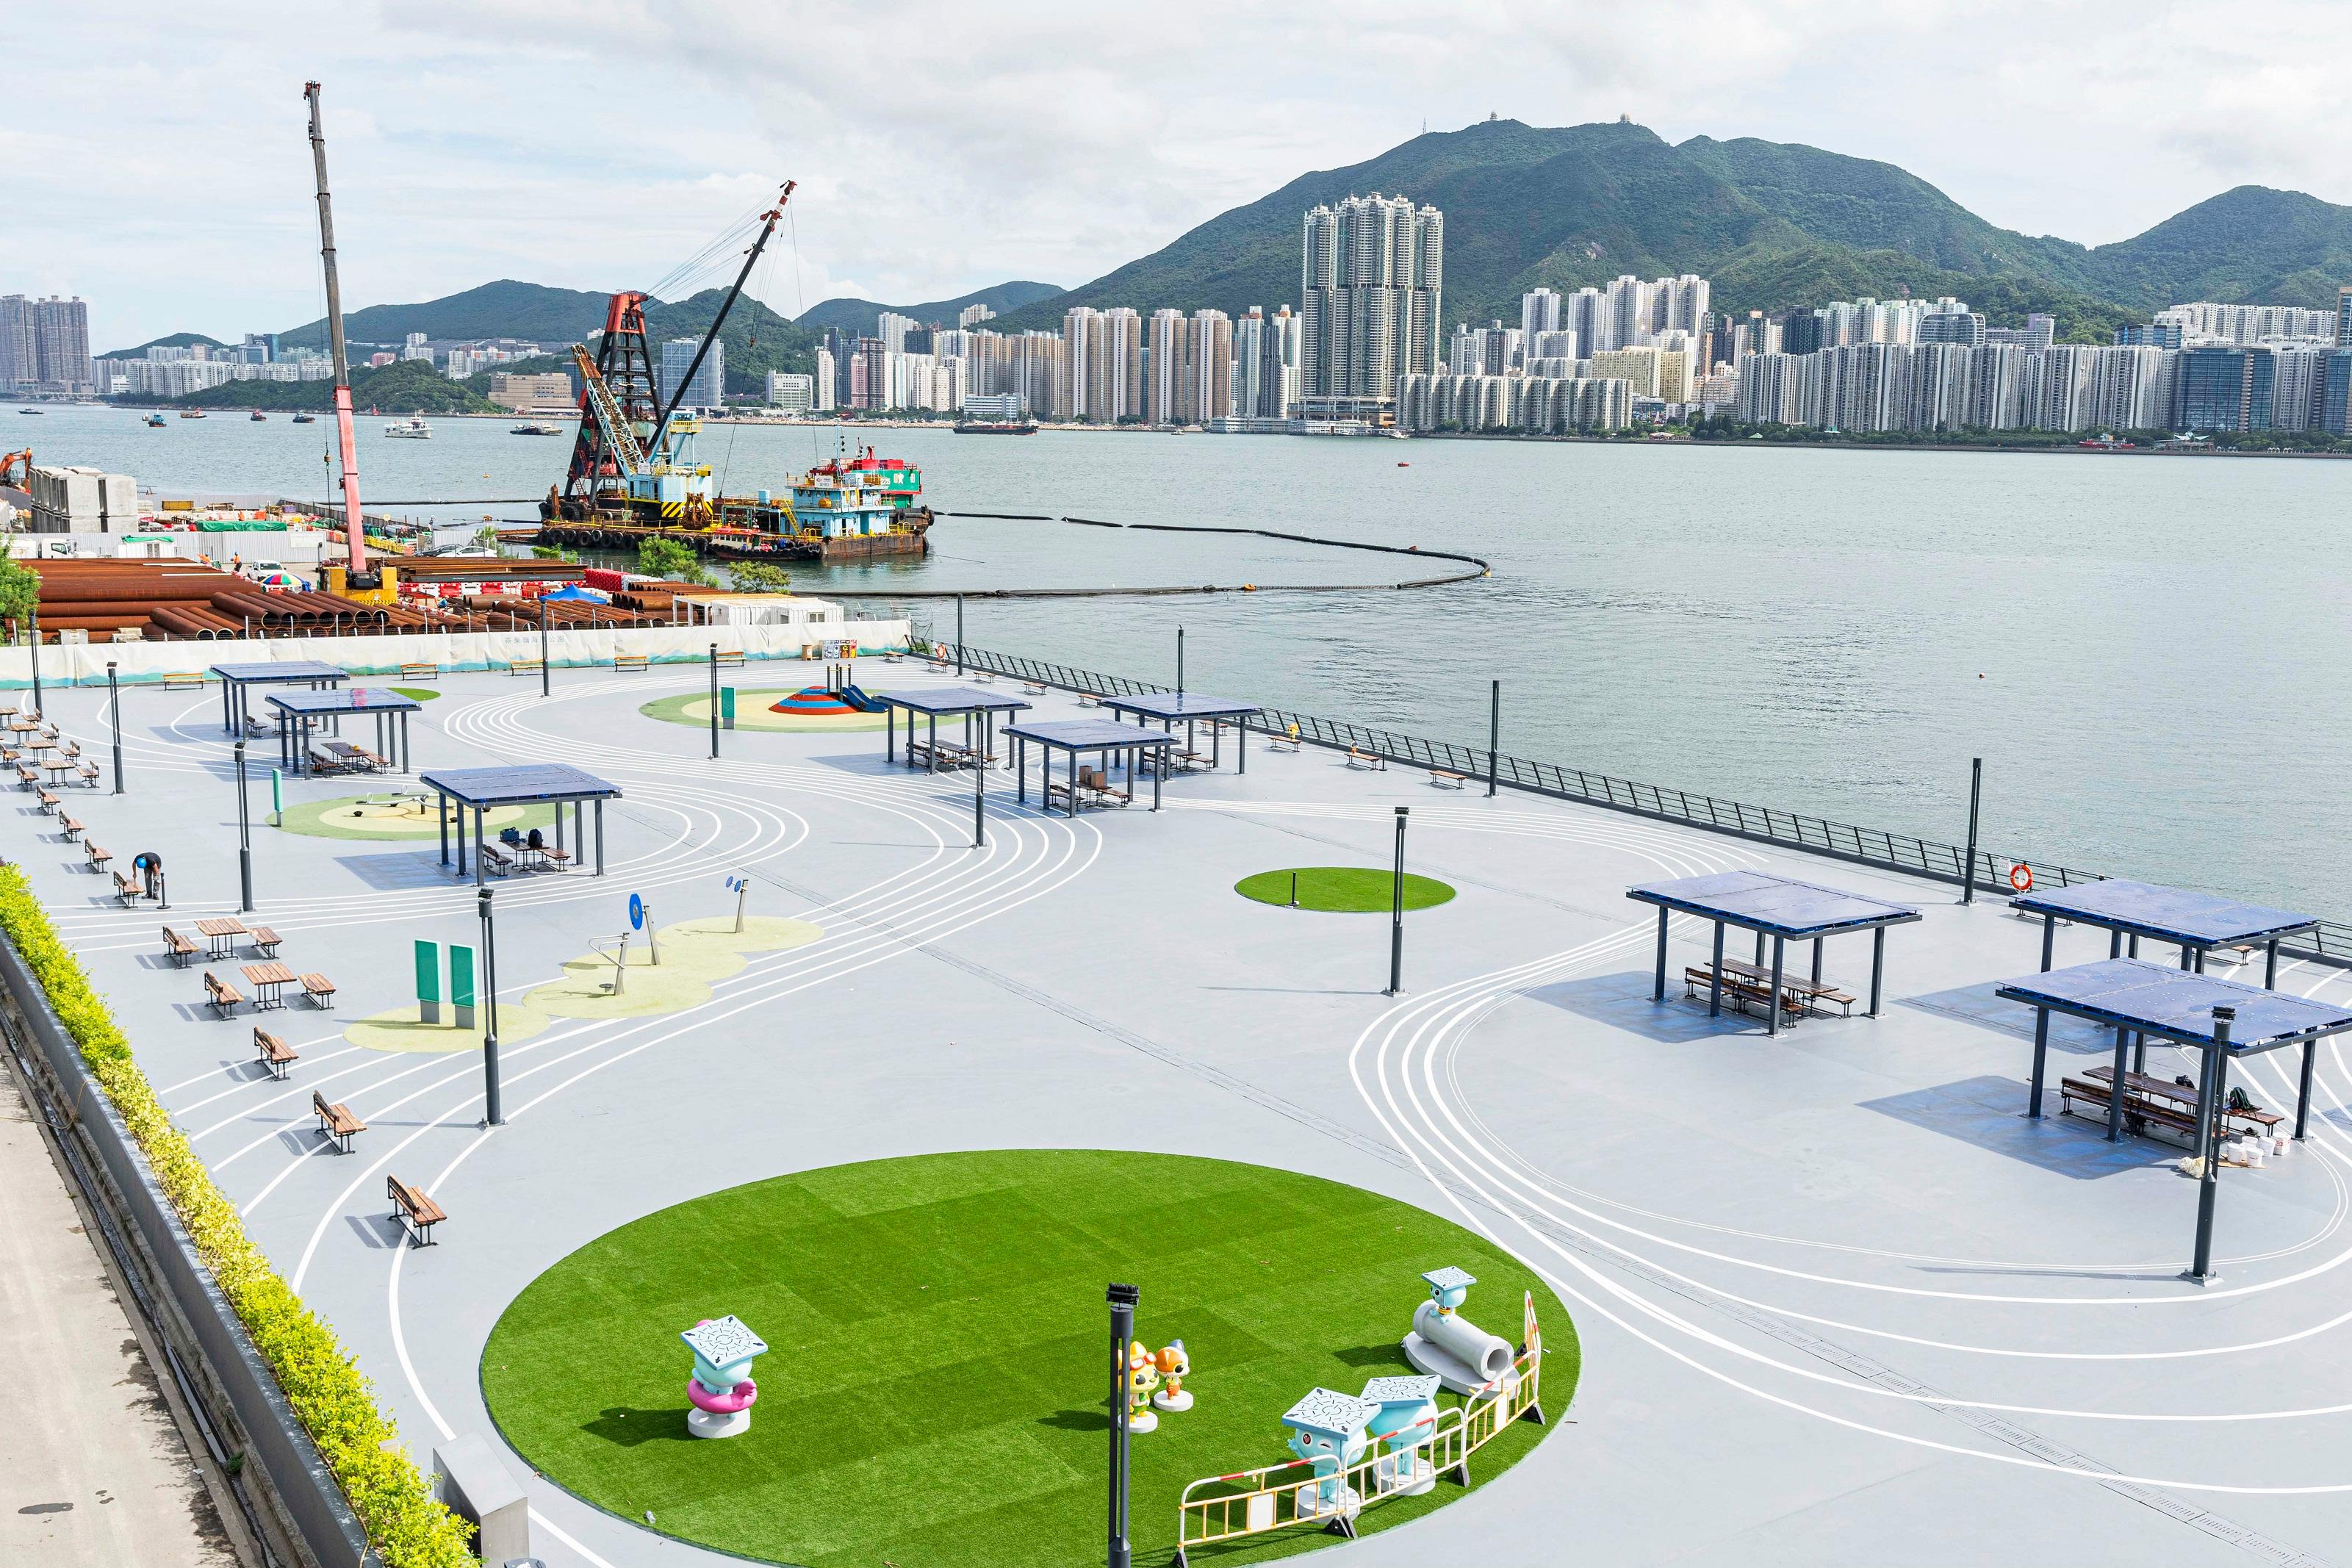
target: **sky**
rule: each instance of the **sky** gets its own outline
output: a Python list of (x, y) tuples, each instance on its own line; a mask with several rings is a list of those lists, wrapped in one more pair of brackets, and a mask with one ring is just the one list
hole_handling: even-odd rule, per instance
[(29, 7), (11, 22), (12, 87), (1, 116), (0, 291), (84, 296), (99, 353), (183, 330), (229, 339), (316, 320), (322, 305), (302, 83), (320, 79), (346, 308), (431, 299), (500, 277), (593, 290), (647, 286), (796, 179), (791, 223), (754, 291), (788, 316), (835, 294), (912, 304), (1017, 278), (1074, 287), (1307, 171), (1360, 163), (1423, 130), (1451, 130), (1491, 113), (1551, 126), (1629, 116), (1667, 138), (1761, 136), (1899, 163), (1997, 225), (2096, 244), (2126, 237), (2224, 188), (2259, 183), (2352, 205), (2352, 162), (2340, 157), (2340, 63), (2352, 47), (2352, 5), (2289, 0), (2213, 5), (1692, 0), (1674, 7), (1483, 0), (1131, 6), (1034, 0), (1017, 6), (914, 0), (752, 4), (739, 0), (405, 0), (396, 4), (131, 3)]

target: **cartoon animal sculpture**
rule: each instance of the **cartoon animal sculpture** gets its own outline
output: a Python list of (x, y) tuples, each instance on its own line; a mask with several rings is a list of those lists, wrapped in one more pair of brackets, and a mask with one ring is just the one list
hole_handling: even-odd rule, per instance
[(1157, 1371), (1164, 1381), (1164, 1388), (1153, 1394), (1151, 1403), (1158, 1410), (1173, 1413), (1187, 1411), (1193, 1405), (1193, 1394), (1182, 1387), (1183, 1380), (1191, 1375), (1189, 1356), (1183, 1342), (1180, 1338), (1160, 1351), (1154, 1359)]
[(1363, 1399), (1318, 1387), (1293, 1406), (1282, 1420), (1293, 1431), (1287, 1446), (1296, 1458), (1310, 1464), (1317, 1479), (1298, 1488), (1297, 1503), (1300, 1512), (1310, 1517), (1322, 1514), (1351, 1515), (1360, 1504), (1360, 1494), (1345, 1482), (1345, 1471), (1361, 1460), (1370, 1441), (1365, 1426), (1378, 1407)]
[(1129, 1378), (1128, 1383), (1129, 1407), (1129, 1429), (1132, 1433), (1147, 1433), (1157, 1429), (1158, 1421), (1152, 1407), (1152, 1395), (1161, 1384), (1155, 1360), (1140, 1341), (1131, 1342), (1129, 1358)]

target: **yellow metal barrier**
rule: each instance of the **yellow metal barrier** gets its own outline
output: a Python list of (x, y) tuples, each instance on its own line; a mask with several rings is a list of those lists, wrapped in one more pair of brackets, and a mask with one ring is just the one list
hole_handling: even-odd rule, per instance
[(1469, 1457), (1523, 1415), (1540, 1421), (1541, 1335), (1530, 1291), (1523, 1296), (1523, 1350), (1508, 1371), (1457, 1406), (1444, 1409), (1408, 1450), (1374, 1453), (1329, 1477), (1316, 1477), (1310, 1461), (1298, 1459), (1193, 1481), (1180, 1495), (1177, 1566), (1187, 1568), (1190, 1549), (1307, 1524), (1353, 1537), (1355, 1519), (1363, 1508), (1401, 1494), (1423, 1476), (1447, 1475), (1460, 1487), (1470, 1486)]

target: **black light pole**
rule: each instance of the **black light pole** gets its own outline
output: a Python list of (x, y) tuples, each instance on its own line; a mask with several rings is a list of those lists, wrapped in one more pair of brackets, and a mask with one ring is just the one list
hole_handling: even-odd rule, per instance
[(1963, 904), (1972, 904), (1973, 898), (1979, 826), (1981, 776), (1981, 757), (1972, 759), (1969, 812), (1965, 866), (1963, 877)]
[(548, 614), (543, 593), (539, 601), (541, 655), (542, 697), (551, 695), (549, 655), (549, 635)]
[(1131, 1284), (1111, 1283), (1105, 1293), (1110, 1309), (1110, 1430), (1107, 1568), (1131, 1568), (1131, 1549), (1128, 1534), (1129, 1415), (1127, 1364), (1140, 1289)]
[(713, 761), (719, 758), (719, 709), (718, 663), (718, 645), (714, 642), (709, 645), (709, 674), (710, 694), (709, 701), (710, 754)]
[(122, 757), (116, 662), (110, 661), (107, 665), (108, 676), (113, 778), (113, 794), (123, 794)]
[(1177, 695), (1181, 698), (1184, 691), (1184, 629), (1181, 625), (1177, 629), (1176, 670), (1176, 686)]
[(236, 743), (235, 752), (240, 835), (240, 877), (241, 897), (240, 912), (251, 912), (254, 908), (251, 849), (247, 800), (247, 741), (241, 737)]
[(37, 596), (30, 613), (31, 637), (30, 651), (32, 689), (35, 712), (38, 716), (44, 710), (40, 673), (38, 664), (38, 650), (41, 640), (38, 620), (38, 601)]
[(1409, 807), (1398, 806), (1395, 810), (1395, 858), (1392, 896), (1392, 929), (1391, 973), (1387, 994), (1392, 996), (1402, 993), (1402, 915), (1404, 911), (1405, 842)]
[(964, 597), (959, 593), (956, 596), (956, 675), (960, 679), (964, 675)]
[(2187, 1277), (2203, 1285), (2215, 1278), (2211, 1266), (2211, 1234), (2218, 1182), (2218, 1151), (2222, 1131), (2221, 1097), (2225, 1094), (2230, 1039), (2236, 1011), (2233, 1006), (2218, 1005), (2213, 1008), (2213, 1039), (2201, 1065), (2198, 1118), (2199, 1152), (2201, 1158), (2196, 1235), (2192, 1267)]
[(973, 763), (972, 769), (974, 783), (974, 847), (983, 847), (985, 843), (984, 804), (984, 781), (987, 769), (992, 760), (992, 741), (988, 743), (988, 751)]
[(1499, 678), (1492, 681), (1490, 702), (1490, 735), (1488, 784), (1487, 795), (1490, 799), (1496, 796), (1497, 784), (1499, 734)]
[(487, 1125), (503, 1125), (497, 1038), (497, 986), (492, 897), (493, 889), (486, 886), (479, 889), (478, 902), (482, 931), (483, 972), (481, 981), (485, 1021), (484, 1062)]

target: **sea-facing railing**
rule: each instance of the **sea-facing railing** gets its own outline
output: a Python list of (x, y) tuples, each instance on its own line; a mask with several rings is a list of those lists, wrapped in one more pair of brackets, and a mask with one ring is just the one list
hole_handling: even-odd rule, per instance
[[(1953, 883), (1968, 881), (1969, 853), (1958, 845), (1551, 763), (1325, 717), (1267, 707), (1245, 721), (1251, 730), (1296, 734), (1304, 742), (1494, 781), (1495, 784)], [(968, 647), (960, 650), (963, 662), (992, 672), (1077, 692), (1114, 696), (1173, 690), (1167, 685)], [(1979, 847), (1973, 868), (1977, 889), (2005, 893), (2016, 867), (2029, 868), (2034, 886), (2102, 880), (2107, 875), (2041, 858), (2003, 854)], [(2352, 968), (2352, 922), (2323, 920), (2313, 936), (2281, 944), (2290, 956)]]

